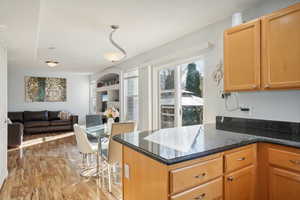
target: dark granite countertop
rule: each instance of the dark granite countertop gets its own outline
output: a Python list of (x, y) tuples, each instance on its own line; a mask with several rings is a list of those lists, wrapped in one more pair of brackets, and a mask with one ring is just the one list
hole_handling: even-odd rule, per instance
[(169, 165), (178, 163), (194, 159), (227, 150), (258, 142), (264, 142), (283, 145), (300, 148), (300, 136), (297, 134), (282, 134), (278, 133), (276, 136), (273, 131), (271, 135), (268, 131), (253, 131), (254, 134), (247, 134), (221, 130), (216, 129), (216, 124), (205, 124), (207, 125), (202, 125), (168, 129), (164, 129), (157, 131), (133, 132), (114, 136), (114, 140), (120, 143), (146, 155), (164, 164)]

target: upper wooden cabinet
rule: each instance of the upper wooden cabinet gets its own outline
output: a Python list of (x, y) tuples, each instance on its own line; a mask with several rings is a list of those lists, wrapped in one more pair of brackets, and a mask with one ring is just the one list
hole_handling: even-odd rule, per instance
[(300, 88), (300, 3), (295, 5), (271, 14), (262, 18), (262, 42), (263, 75), (263, 85), (264, 89), (281, 88)]
[(237, 26), (225, 31), (224, 36), (224, 91), (231, 91), (260, 90), (283, 89), (300, 89), (300, 3), (278, 11), (251, 22)]
[(230, 29), (224, 32), (224, 38), (224, 77), (224, 85), (225, 91), (248, 90), (254, 90), (260, 87), (260, 20), (256, 20)]

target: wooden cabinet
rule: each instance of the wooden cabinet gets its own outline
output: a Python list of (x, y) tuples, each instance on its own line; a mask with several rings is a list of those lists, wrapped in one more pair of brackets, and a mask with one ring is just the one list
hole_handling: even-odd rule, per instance
[(258, 149), (259, 153), (258, 182), (257, 186), (258, 192), (258, 200), (262, 199), (265, 200), (283, 200), (281, 199), (293, 200), (300, 199), (300, 149), (277, 145), (264, 143), (260, 143)]
[(156, 199), (163, 200), (190, 200), (194, 199), (213, 200), (280, 200), (284, 199), (291, 200), (298, 200), (300, 196), (300, 149), (265, 143), (249, 145), (189, 161), (172, 165), (165, 165), (127, 147), (123, 147), (123, 200), (152, 200)]
[(290, 171), (273, 167), (270, 168), (269, 184), (269, 188), (270, 200), (281, 200), (285, 199), (290, 200), (299, 200), (300, 196), (300, 174)]
[(123, 199), (126, 200), (155, 200), (153, 199), (167, 200), (169, 191), (168, 188), (168, 173), (167, 166), (162, 164), (127, 147), (123, 147), (123, 174), (122, 172), (123, 180)]
[(225, 184), (225, 200), (254, 200), (255, 194), (255, 168), (252, 164), (251, 166), (244, 168), (229, 174), (225, 176), (224, 181), (225, 181), (224, 186)]
[(300, 89), (300, 13), (300, 3), (294, 5), (265, 16), (260, 19), (231, 28), (224, 32), (224, 90), (229, 92), (232, 91), (259, 90), (286, 89)]
[(262, 42), (263, 48), (262, 52), (263, 64), (263, 89), (269, 89), (300, 88), (300, 18), (300, 3), (295, 5), (271, 14), (262, 18)]
[(212, 160), (200, 163), (190, 166), (173, 170), (170, 171), (170, 187), (171, 193), (177, 193), (196, 186), (209, 181), (218, 177), (222, 176), (223, 172), (223, 160), (222, 158), (218, 158)]
[(256, 149), (252, 147), (251, 147), (239, 151), (227, 154), (224, 156), (225, 160), (225, 172), (229, 172), (248, 166), (252, 164), (255, 164), (256, 160), (255, 154), (256, 156)]
[(171, 197), (171, 200), (192, 200), (190, 199), (197, 200), (221, 200), (223, 196), (223, 182), (222, 178), (218, 178), (218, 179), (211, 181), (205, 184), (203, 184), (190, 190), (178, 194)]
[(273, 148), (269, 148), (268, 151), (269, 163), (273, 165), (288, 169), (289, 169), (300, 172), (300, 154), (298, 153), (288, 151), (280, 149)]
[[(254, 195), (256, 167), (256, 144), (253, 144), (215, 154), (189, 161), (172, 165), (165, 165), (127, 147), (123, 146), (123, 199), (126, 200), (178, 200), (189, 200), (193, 199), (204, 200), (233, 200), (253, 200)], [(223, 163), (230, 167), (230, 171), (226, 170)]]
[(254, 90), (260, 87), (260, 24), (260, 20), (255, 20), (255, 21), (244, 24), (230, 29), (224, 32), (224, 38), (224, 87), (225, 91), (248, 90)]

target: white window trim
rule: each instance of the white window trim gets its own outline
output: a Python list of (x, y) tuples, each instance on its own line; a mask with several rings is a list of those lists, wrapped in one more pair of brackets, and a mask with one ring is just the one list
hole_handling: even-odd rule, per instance
[[(122, 81), (122, 96), (123, 98), (121, 106), (122, 108), (123, 115), (122, 120), (124, 121), (128, 120), (126, 119), (127, 113), (126, 104), (127, 102), (126, 97), (127, 97), (125, 85), (125, 80), (133, 78), (139, 78), (138, 74), (137, 76), (133, 76), (125, 77), (125, 74), (128, 73), (132, 72), (133, 71), (139, 71), (139, 70), (138, 66), (137, 68), (132, 68), (129, 70), (127, 70), (123, 72)], [(138, 91), (138, 95), (133, 95), (136, 96), (139, 98), (139, 93)], [(138, 123), (138, 120), (135, 122)], [(139, 108), (139, 105), (138, 106)]]
[[(200, 55), (198, 56), (194, 56), (186, 59), (176, 60), (176, 61), (165, 64), (153, 66), (152, 71), (152, 81), (153, 85), (152, 90), (152, 127), (155, 131), (155, 129), (160, 129), (160, 115), (159, 110), (160, 106), (159, 99), (160, 92), (159, 77), (159, 70), (172, 67), (176, 67), (190, 62), (194, 62), (198, 60), (204, 59), (204, 55)], [(177, 74), (179, 77), (179, 79), (178, 78), (178, 77), (175, 78), (176, 84), (176, 87), (180, 86), (181, 81), (177, 81), (176, 80), (181, 80), (180, 79), (180, 76), (178, 72)], [(181, 125), (182, 124), (177, 121), (181, 121), (177, 118), (177, 119), (175, 123), (181, 126)], [(177, 114), (175, 116), (179, 116), (179, 109), (176, 109)], [(178, 94), (176, 95), (180, 95), (182, 94)]]

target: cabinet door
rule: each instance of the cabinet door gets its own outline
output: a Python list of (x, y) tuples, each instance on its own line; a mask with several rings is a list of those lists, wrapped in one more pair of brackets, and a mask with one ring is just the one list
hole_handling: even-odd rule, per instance
[(260, 19), (258, 19), (227, 30), (224, 34), (224, 91), (235, 91), (252, 90), (256, 90), (260, 88), (260, 33)]
[(300, 174), (281, 169), (276, 168), (271, 166), (270, 171), (269, 181), (270, 193), (270, 200), (281, 200), (285, 199), (292, 200), (299, 200), (300, 196)]
[(295, 5), (271, 14), (267, 16), (263, 17), (262, 24), (262, 40), (263, 48), (262, 52), (263, 66), (263, 89), (277, 89), (300, 88), (300, 18), (300, 3)]
[(254, 200), (255, 192), (255, 168), (252, 164), (252, 166), (247, 167), (232, 173), (225, 176), (225, 200)]

